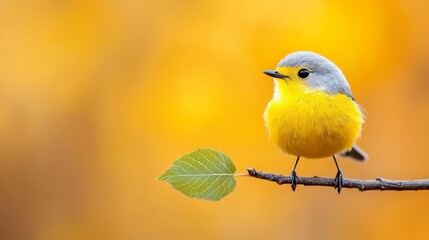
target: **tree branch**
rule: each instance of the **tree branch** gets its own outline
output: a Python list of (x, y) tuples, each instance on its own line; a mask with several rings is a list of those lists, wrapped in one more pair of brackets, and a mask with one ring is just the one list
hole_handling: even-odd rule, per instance
[[(342, 188), (356, 188), (361, 191), (376, 190), (395, 190), (399, 191), (410, 190), (429, 190), (429, 179), (413, 180), (390, 180), (379, 178), (375, 180), (367, 180), (349, 179), (343, 178)], [(257, 178), (275, 182), (279, 184), (290, 184), (291, 180), (290, 176), (285, 176), (277, 174), (261, 172), (256, 170), (252, 168), (248, 168), (247, 170), (250, 176)], [(328, 178), (320, 177), (314, 176), (316, 177), (298, 177), (297, 184), (308, 186), (329, 186), (334, 187), (335, 183), (335, 178)]]

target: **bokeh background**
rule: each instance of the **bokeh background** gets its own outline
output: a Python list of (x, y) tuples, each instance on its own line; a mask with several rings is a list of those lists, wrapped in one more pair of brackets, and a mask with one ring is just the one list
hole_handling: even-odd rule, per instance
[[(341, 158), (340, 163), (346, 177), (364, 179), (380, 177), (395, 179), (429, 178), (428, 140), (429, 130), (429, 4), (425, 1), (396, 0), (390, 1), (290, 0), (258, 1), (181, 1), (171, 0), (149, 1), (49, 1), (1, 0), (0, 5), (0, 239), (311, 239), (428, 239), (429, 192), (361, 192), (345, 189), (339, 196), (332, 188), (299, 186), (295, 193), (289, 187), (240, 176), (234, 192), (219, 202), (190, 199), (173, 189), (165, 182), (156, 180), (179, 156), (201, 147), (211, 147), (221, 150), (232, 158), (240, 173), (249, 167), (289, 175), (294, 157), (282, 155), (267, 138), (262, 113), (272, 94), (273, 82), (261, 71), (273, 68), (286, 54), (298, 50), (309, 50), (321, 53), (339, 65), (349, 80), (355, 97), (366, 110), (367, 120), (359, 144), (370, 156), (369, 161), (361, 164)], [(331, 160), (300, 161), (298, 172), (300, 176), (335, 176), (336, 170)]]

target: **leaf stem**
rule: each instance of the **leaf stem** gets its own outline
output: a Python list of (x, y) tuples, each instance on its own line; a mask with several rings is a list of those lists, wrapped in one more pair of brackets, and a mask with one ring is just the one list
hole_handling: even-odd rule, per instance
[(236, 174), (232, 175), (235, 177), (251, 176), (247, 173), (238, 173)]

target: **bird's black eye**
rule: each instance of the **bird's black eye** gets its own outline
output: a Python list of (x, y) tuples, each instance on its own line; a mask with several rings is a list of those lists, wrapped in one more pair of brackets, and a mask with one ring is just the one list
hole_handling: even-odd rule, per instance
[(310, 71), (307, 69), (301, 69), (298, 71), (298, 75), (299, 77), (305, 79), (303, 78), (307, 78), (310, 74)]

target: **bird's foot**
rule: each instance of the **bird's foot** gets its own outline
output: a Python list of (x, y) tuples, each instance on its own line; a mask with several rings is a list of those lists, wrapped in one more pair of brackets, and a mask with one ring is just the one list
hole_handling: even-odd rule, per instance
[(338, 195), (341, 191), (343, 182), (343, 175), (341, 171), (338, 171), (336, 176), (335, 179), (335, 183), (334, 188), (337, 189)]
[(298, 177), (295, 171), (296, 170), (292, 170), (290, 177), (291, 177), (291, 187), (293, 191), (295, 191), (297, 183)]

